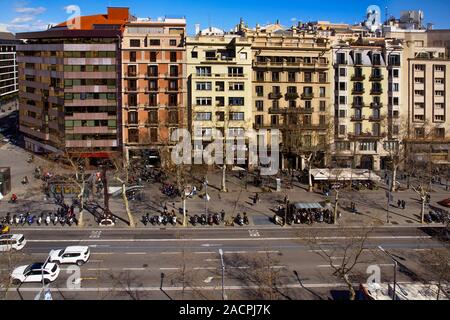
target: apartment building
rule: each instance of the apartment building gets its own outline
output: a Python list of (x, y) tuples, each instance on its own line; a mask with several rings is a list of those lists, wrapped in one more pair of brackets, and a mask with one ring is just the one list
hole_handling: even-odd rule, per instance
[(315, 152), (317, 162), (325, 165), (327, 161), (327, 149), (332, 140), (332, 123), (330, 119), (330, 110), (332, 102), (331, 70), (330, 66), (331, 56), (331, 46), (327, 35), (294, 27), (286, 29), (278, 23), (252, 28), (245, 27), (242, 20), (237, 28), (238, 32), (250, 40), (253, 58), (252, 94), (253, 102), (253, 124), (256, 129), (278, 129), (282, 132), (280, 161), (282, 169), (290, 168), (305, 169), (304, 160), (311, 152)]
[(388, 136), (389, 106), (394, 105), (398, 106), (400, 102), (398, 95), (399, 89), (399, 81), (393, 81), (394, 77), (389, 77), (388, 62), (385, 52), (384, 39), (372, 40), (361, 38), (358, 42), (348, 43), (339, 42), (333, 45), (333, 52), (335, 101), (335, 141), (333, 153), (333, 160), (338, 166), (376, 170), (385, 167), (388, 155), (385, 149), (385, 143)]
[[(401, 98), (404, 102), (401, 112), (403, 120), (401, 128), (404, 127), (403, 137), (406, 145), (406, 150), (411, 156), (412, 160), (421, 163), (433, 163), (436, 168), (440, 166), (444, 167), (450, 165), (450, 123), (449, 114), (450, 110), (449, 87), (450, 58), (449, 54), (450, 44), (450, 30), (433, 30), (430, 26), (425, 29), (417, 19), (409, 19), (407, 24), (401, 20), (390, 20), (384, 28), (384, 36), (388, 39), (396, 39), (402, 43), (403, 49), (401, 74), (405, 84), (401, 92)], [(406, 12), (402, 14), (404, 20), (409, 16), (421, 16), (414, 12)]]
[[(211, 28), (198, 32), (195, 37), (186, 37), (187, 67), (189, 95), (188, 99), (189, 115), (188, 120), (195, 146), (204, 137), (210, 137), (213, 129), (219, 130), (224, 138), (228, 140), (235, 139), (245, 139), (245, 134), (247, 130), (252, 128), (253, 115), (252, 110), (252, 52), (250, 40), (235, 34), (228, 34), (216, 28)], [(241, 165), (248, 165), (247, 159), (237, 158), (238, 154), (236, 149), (235, 159)], [(202, 145), (206, 145), (210, 142), (204, 141)]]
[(146, 19), (137, 19), (126, 24), (123, 35), (122, 46), (122, 78), (123, 96), (122, 127), (125, 156), (129, 159), (133, 157), (150, 156), (157, 163), (161, 161), (161, 152), (164, 147), (171, 147), (170, 137), (173, 130), (185, 127), (187, 119), (186, 98), (186, 53), (184, 40), (186, 29), (186, 20), (165, 18), (156, 20)]
[(10, 33), (4, 32), (0, 32), (0, 97), (4, 97), (18, 92), (18, 68), (16, 56), (16, 45), (21, 42), (16, 40), (14, 35)]
[(78, 25), (72, 25), (69, 21), (45, 31), (39, 32), (20, 33), (16, 37), (27, 40), (25, 44), (17, 46), (19, 67), (20, 131), (24, 134), (26, 148), (36, 153), (60, 153), (66, 151), (93, 164), (100, 160), (116, 154), (120, 151), (121, 141), (121, 127), (117, 125), (121, 122), (121, 90), (120, 71), (121, 67), (120, 46), (120, 39), (123, 27), (130, 17), (127, 8), (108, 8), (108, 14), (80, 17)]

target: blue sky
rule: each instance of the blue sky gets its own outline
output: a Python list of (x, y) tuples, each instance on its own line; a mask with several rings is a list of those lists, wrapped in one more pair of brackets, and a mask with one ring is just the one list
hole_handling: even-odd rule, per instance
[(64, 8), (70, 5), (76, 5), (80, 7), (82, 15), (105, 13), (107, 6), (125, 6), (130, 7), (133, 14), (142, 17), (185, 16), (188, 20), (188, 32), (192, 33), (194, 29), (194, 24), (199, 23), (203, 29), (211, 25), (228, 30), (235, 26), (241, 16), (252, 27), (257, 23), (264, 24), (278, 20), (284, 25), (289, 26), (300, 21), (326, 20), (336, 22), (356, 23), (364, 20), (366, 9), (369, 5), (378, 5), (382, 10), (383, 21), (385, 16), (385, 9), (387, 5), (389, 14), (399, 17), (401, 10), (413, 10), (422, 9), (425, 13), (425, 22), (431, 22), (435, 24), (435, 28), (450, 28), (450, 20), (448, 16), (450, 12), (450, 1), (446, 0), (346, 0), (321, 0), (317, 1), (287, 0), (217, 0), (213, 1), (201, 0), (182, 1), (178, 0), (69, 0), (0, 0), (2, 11), (0, 18), (0, 30), (5, 29), (15, 32), (46, 29), (48, 24), (54, 24), (67, 20), (71, 14), (66, 12)]

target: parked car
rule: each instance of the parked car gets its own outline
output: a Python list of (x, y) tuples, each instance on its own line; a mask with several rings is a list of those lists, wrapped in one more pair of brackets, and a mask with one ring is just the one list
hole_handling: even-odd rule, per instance
[(18, 251), (22, 249), (26, 245), (26, 241), (24, 235), (20, 234), (6, 234), (0, 236), (0, 252), (5, 252), (7, 251), (14, 250)]
[(90, 250), (88, 246), (71, 246), (64, 249), (52, 250), (49, 255), (49, 261), (54, 262), (60, 264), (76, 264), (80, 266), (84, 264), (89, 260), (90, 254)]
[(39, 283), (43, 282), (47, 284), (56, 280), (60, 273), (60, 269), (58, 265), (54, 263), (35, 263), (30, 265), (21, 266), (17, 268), (13, 271), (11, 276), (13, 284), (28, 283), (32, 283), (34, 282)]
[(450, 208), (450, 198), (446, 199), (445, 199), (437, 203), (439, 204), (445, 207), (446, 207)]

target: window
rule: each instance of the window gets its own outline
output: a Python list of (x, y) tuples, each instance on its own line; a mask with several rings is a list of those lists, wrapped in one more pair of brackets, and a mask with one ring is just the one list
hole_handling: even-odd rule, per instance
[[(350, 142), (336, 142), (335, 145), (336, 150), (339, 151), (350, 151)], [(344, 126), (343, 126), (344, 128), (346, 127)]]
[(293, 86), (289, 86), (288, 88), (287, 86), (287, 93), (289, 94), (293, 94), (297, 93), (297, 87)]
[(414, 133), (415, 133), (415, 137), (418, 138), (424, 138), (425, 134), (425, 132), (424, 128), (415, 128)]
[(275, 82), (279, 82), (280, 80), (280, 73), (278, 72), (272, 72), (272, 81)]
[(212, 83), (210, 82), (197, 82), (196, 85), (196, 89), (200, 91), (208, 91), (212, 90)]
[(337, 63), (340, 64), (347, 64), (346, 58), (346, 54), (344, 53), (337, 53)]
[(319, 108), (321, 112), (327, 111), (326, 110), (326, 101), (320, 101), (319, 104)]
[(296, 73), (294, 72), (289, 72), (288, 75), (288, 82), (295, 82), (296, 80)]
[(393, 72), (393, 77), (395, 78), (399, 78), (399, 69), (394, 69)]
[(240, 60), (247, 60), (248, 55), (247, 54), (246, 52), (241, 52), (240, 55)]
[(263, 97), (264, 95), (264, 90), (263, 86), (257, 86), (255, 87), (256, 93), (256, 95), (259, 97)]
[(170, 39), (169, 41), (169, 45), (172, 46), (177, 46), (177, 40), (175, 39)]
[(177, 52), (170, 52), (170, 62), (177, 62)]
[(128, 139), (129, 143), (139, 143), (139, 130), (135, 129), (129, 129), (128, 132)]
[(399, 83), (393, 83), (393, 92), (399, 92)]
[(392, 66), (400, 66), (401, 64), (400, 55), (396, 54), (393, 54), (389, 55), (389, 65)]
[(169, 110), (168, 112), (168, 116), (169, 124), (178, 124), (178, 111), (176, 110)]
[(415, 108), (418, 109), (424, 109), (425, 108), (425, 104), (423, 103), (415, 103)]
[(345, 82), (339, 82), (339, 90), (342, 91), (346, 91), (346, 87), (347, 87)]
[(347, 114), (346, 110), (339, 110), (339, 117), (342, 118), (346, 118), (346, 112)]
[(191, 54), (191, 58), (197, 59), (198, 57), (198, 52), (194, 51), (192, 51)]
[(264, 81), (265, 79), (265, 73), (262, 71), (257, 71), (256, 74), (256, 80), (260, 82)]
[(304, 75), (304, 82), (309, 83), (313, 82), (312, 81), (312, 73), (310, 72), (305, 72)]
[(229, 84), (229, 90), (232, 91), (244, 91), (244, 83), (242, 82), (234, 82)]
[(443, 78), (435, 78), (435, 83), (438, 84), (445, 84), (445, 79)]
[(171, 77), (178, 77), (179, 73), (178, 72), (178, 66), (174, 65), (176, 66), (171, 65), (173, 66), (170, 66), (169, 73)]
[(444, 122), (445, 120), (445, 116), (443, 115), (435, 115), (435, 121), (438, 122)]
[(320, 87), (319, 89), (319, 93), (320, 97), (325, 97), (326, 95), (326, 88), (324, 87)]
[(158, 39), (150, 39), (149, 41), (149, 45), (152, 46), (160, 46), (160, 40)]
[(216, 104), (216, 106), (219, 107), (224, 107), (225, 105), (225, 98), (223, 97), (217, 97), (215, 98)]
[(229, 76), (234, 77), (240, 77), (244, 76), (243, 71), (243, 67), (228, 67), (228, 72)]
[(414, 118), (415, 121), (424, 121), (424, 115), (415, 115)]
[(263, 115), (256, 115), (255, 118), (255, 124), (260, 126), (263, 125), (264, 120)]
[(363, 141), (359, 143), (359, 150), (362, 151), (376, 151), (376, 147), (377, 143), (376, 142), (368, 141)]
[(138, 113), (134, 111), (130, 111), (129, 113), (128, 111), (128, 123), (131, 124), (138, 124)]
[(424, 84), (425, 80), (422, 76), (421, 78), (416, 77), (415, 79), (415, 83), (418, 84)]
[(131, 51), (130, 54), (130, 62), (136, 62), (137, 53), (135, 51)]
[(445, 107), (444, 103), (436, 103), (435, 105), (435, 109), (439, 109), (443, 110)]
[(256, 110), (260, 112), (264, 111), (264, 101), (255, 101), (255, 106)]
[(436, 96), (440, 96), (443, 97), (445, 93), (444, 91), (440, 90), (436, 90), (435, 93)]
[(425, 69), (425, 65), (414, 65), (414, 70), (417, 71), (424, 71)]
[(321, 125), (325, 125), (326, 123), (326, 116), (324, 115), (320, 115), (319, 118), (319, 124)]
[(361, 65), (362, 63), (362, 54), (360, 53), (356, 53), (355, 58), (355, 64), (357, 65)]
[(141, 45), (140, 43), (142, 42), (138, 39), (131, 39), (130, 42), (130, 47), (140, 47)]
[(422, 90), (415, 90), (414, 92), (416, 96), (424, 96), (424, 91)]
[(159, 120), (158, 122), (158, 110), (150, 110), (148, 113), (148, 122), (151, 124), (158, 124)]
[(223, 112), (216, 112), (216, 120), (221, 122), (225, 121), (225, 113)]
[(157, 60), (157, 52), (152, 51), (151, 53), (150, 51), (150, 62), (156, 62)]
[(360, 135), (362, 131), (362, 124), (360, 123), (355, 123), (354, 126), (354, 131), (356, 135)]
[(346, 96), (339, 96), (339, 104), (341, 105), (345, 105), (347, 103), (346, 100)]
[(200, 112), (195, 114), (195, 121), (211, 121), (212, 114), (209, 112)]
[(169, 97), (169, 105), (170, 107), (174, 107), (178, 105), (178, 95), (176, 94), (169, 94), (168, 99)]
[(445, 138), (445, 128), (435, 128), (434, 131), (434, 136), (437, 138)]
[(342, 77), (346, 77), (347, 73), (347, 69), (345, 68), (339, 68), (339, 75)]
[(196, 67), (196, 75), (199, 76), (211, 76), (211, 67)]
[(149, 105), (152, 106), (157, 106), (158, 102), (157, 103), (158, 98), (157, 100), (158, 95), (156, 93), (152, 93), (150, 94), (149, 95)]
[(339, 125), (339, 135), (345, 135), (346, 133), (346, 125)]
[(244, 98), (242, 97), (230, 97), (229, 100), (229, 106), (244, 106)]
[(212, 104), (212, 98), (208, 97), (200, 97), (196, 99), (196, 104), (199, 106), (211, 106)]
[(320, 72), (319, 75), (319, 83), (326, 83), (327, 81), (327, 74), (323, 72)]
[(445, 66), (435, 66), (435, 71), (438, 72), (444, 72), (445, 70)]
[(244, 119), (244, 113), (242, 112), (230, 112), (230, 120), (239, 121), (243, 121)]
[(279, 123), (279, 117), (275, 115), (272, 115), (271, 118), (271, 125), (278, 125)]

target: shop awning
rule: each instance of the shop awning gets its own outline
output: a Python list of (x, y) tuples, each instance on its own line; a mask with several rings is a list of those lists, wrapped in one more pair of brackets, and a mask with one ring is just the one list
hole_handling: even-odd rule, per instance
[(293, 206), (297, 209), (321, 209), (324, 207), (319, 203), (294, 203)]
[(381, 181), (381, 177), (376, 174), (371, 170), (361, 169), (352, 169), (345, 168), (341, 169), (312, 169), (311, 174), (316, 181)]

